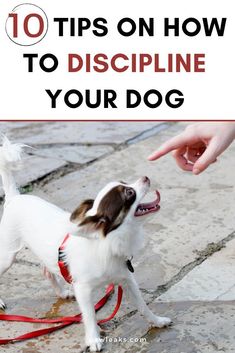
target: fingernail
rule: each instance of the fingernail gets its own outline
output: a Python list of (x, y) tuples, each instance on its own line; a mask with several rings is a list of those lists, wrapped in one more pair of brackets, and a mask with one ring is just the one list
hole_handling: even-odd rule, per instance
[(200, 169), (196, 168), (197, 169), (193, 169), (193, 173), (196, 175), (200, 174), (201, 170), (200, 172)]

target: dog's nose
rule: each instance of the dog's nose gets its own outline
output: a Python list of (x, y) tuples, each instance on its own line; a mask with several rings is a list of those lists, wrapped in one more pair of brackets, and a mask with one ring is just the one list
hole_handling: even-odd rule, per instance
[(143, 184), (144, 183), (148, 183), (150, 186), (150, 179), (146, 176), (142, 177)]

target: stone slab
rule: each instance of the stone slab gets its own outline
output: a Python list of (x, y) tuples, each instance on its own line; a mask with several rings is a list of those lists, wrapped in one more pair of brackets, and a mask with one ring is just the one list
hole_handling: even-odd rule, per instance
[(0, 122), (0, 132), (6, 134), (10, 138), (16, 141), (33, 145), (50, 144), (59, 144), (80, 143), (84, 144), (91, 143), (91, 144), (98, 143), (96, 144), (112, 143), (119, 144), (133, 138), (144, 131), (161, 124), (161, 122), (138, 122), (133, 123), (125, 122), (64, 122), (59, 122)]
[(88, 146), (82, 145), (77, 146), (69, 145), (61, 145), (57, 146), (44, 147), (42, 146), (32, 152), (34, 153), (32, 154), (45, 157), (54, 158), (64, 161), (81, 164), (84, 164), (95, 160), (100, 157), (113, 152), (114, 150), (112, 146), (104, 145), (97, 145), (93, 146), (93, 145)]
[(209, 302), (186, 302), (156, 303), (151, 305), (151, 309), (157, 314), (170, 316), (173, 320), (173, 326), (161, 329), (154, 328), (150, 329), (149, 326), (139, 314), (137, 314), (131, 317), (112, 331), (106, 340), (105, 351), (115, 353), (124, 353), (126, 352), (135, 353), (139, 352), (144, 353), (211, 353), (220, 352), (235, 353), (235, 337), (234, 333), (235, 327), (235, 310), (234, 301), (226, 302), (221, 301)]
[(200, 265), (196, 267), (186, 275), (183, 279), (173, 286), (164, 294), (160, 296), (157, 300), (166, 301), (177, 301), (204, 300), (208, 301), (219, 300), (235, 300), (235, 239), (227, 243), (225, 248), (221, 249), (219, 252), (215, 253)]
[[(19, 186), (24, 186), (29, 183), (38, 179), (67, 164), (66, 163), (66, 162), (62, 160), (54, 158), (49, 158), (37, 156), (25, 155), (25, 158), (23, 159), (22, 168), (14, 173), (16, 181)], [(0, 190), (0, 196), (3, 196), (2, 184)]]

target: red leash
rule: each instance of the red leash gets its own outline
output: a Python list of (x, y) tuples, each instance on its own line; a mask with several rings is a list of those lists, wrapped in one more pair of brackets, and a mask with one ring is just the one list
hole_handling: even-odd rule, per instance
[[(0, 315), (0, 320), (5, 321), (27, 322), (32, 323), (41, 323), (46, 324), (51, 323), (55, 324), (56, 323), (61, 324), (54, 327), (33, 331), (14, 338), (0, 339), (0, 345), (8, 344), (9, 343), (13, 343), (17, 341), (21, 341), (37, 337), (48, 334), (68, 326), (76, 323), (80, 323), (82, 320), (82, 316), (83, 315), (79, 314), (74, 316), (64, 317), (52, 319), (40, 319), (23, 316), (13, 315)], [(122, 299), (123, 291), (122, 287), (119, 284), (118, 289), (117, 302), (113, 312), (110, 316), (104, 319), (98, 321), (98, 324), (104, 323), (114, 318), (120, 307)], [(96, 312), (102, 308), (106, 303), (111, 295), (114, 291), (114, 285), (110, 284), (106, 291), (106, 293), (95, 305), (95, 310)]]

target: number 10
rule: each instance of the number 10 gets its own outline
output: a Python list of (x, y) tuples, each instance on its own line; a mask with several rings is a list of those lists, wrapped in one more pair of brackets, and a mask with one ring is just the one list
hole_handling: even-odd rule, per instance
[[(40, 37), (44, 30), (44, 23), (43, 19), (40, 15), (35, 13), (32, 13), (28, 15), (24, 18), (23, 25), (24, 32), (27, 36), (31, 38), (35, 38)], [(13, 18), (13, 36), (14, 38), (18, 38), (18, 14), (16, 13), (11, 13), (10, 12), (9, 17)], [(36, 18), (38, 20), (39, 26), (38, 31), (35, 33), (30, 32), (29, 27), (29, 22), (32, 18)]]

